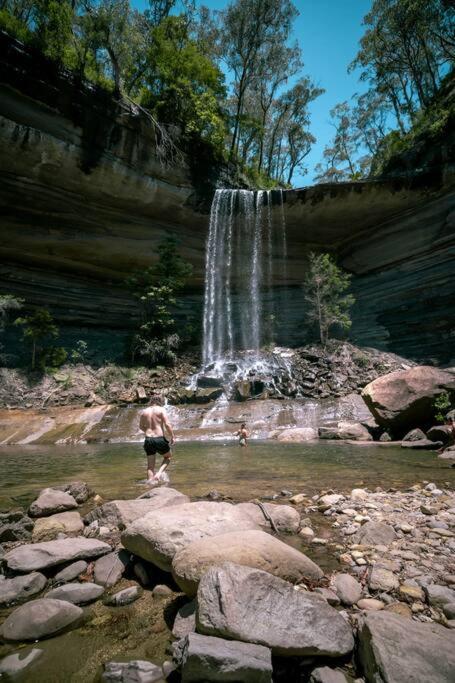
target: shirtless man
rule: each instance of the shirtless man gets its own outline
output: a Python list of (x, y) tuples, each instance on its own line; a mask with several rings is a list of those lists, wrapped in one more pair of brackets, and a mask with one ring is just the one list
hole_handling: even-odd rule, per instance
[(234, 435), (239, 437), (239, 444), (242, 448), (247, 446), (247, 439), (249, 436), (249, 434), (246, 428), (246, 424), (244, 423), (243, 422), (240, 428)]
[[(139, 425), (141, 430), (145, 433), (144, 447), (147, 457), (147, 479), (151, 483), (159, 479), (161, 475), (169, 465), (172, 453), (170, 447), (174, 444), (175, 440), (173, 430), (165, 411), (161, 404), (161, 396), (153, 395), (150, 400), (150, 406), (146, 408), (141, 412)], [(156, 452), (163, 456), (163, 460), (158, 473), (155, 474), (155, 470)], [(168, 432), (169, 439), (165, 437)]]

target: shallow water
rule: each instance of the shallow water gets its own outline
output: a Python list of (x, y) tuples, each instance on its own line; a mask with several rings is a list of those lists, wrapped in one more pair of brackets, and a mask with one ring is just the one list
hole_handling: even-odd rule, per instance
[[(234, 442), (211, 442), (177, 442), (172, 463), (168, 471), (172, 486), (192, 497), (200, 497), (215, 489), (237, 501), (279, 493), (283, 489), (311, 494), (324, 488), (333, 488), (341, 491), (348, 490), (354, 486), (402, 488), (424, 480), (451, 485), (455, 484), (455, 470), (445, 461), (439, 460), (434, 452), (411, 451), (392, 446), (309, 443), (297, 444), (268, 441), (254, 441), (244, 450)], [(144, 489), (145, 457), (140, 443), (62, 446), (9, 446), (0, 448), (1, 481), (0, 486), (0, 510), (6, 510), (14, 507), (28, 505), (42, 488), (75, 480), (84, 480), (105, 499), (137, 497)]]

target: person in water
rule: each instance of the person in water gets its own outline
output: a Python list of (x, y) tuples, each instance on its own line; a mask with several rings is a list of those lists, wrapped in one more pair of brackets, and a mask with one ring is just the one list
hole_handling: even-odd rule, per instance
[[(162, 406), (162, 398), (158, 395), (153, 395), (150, 399), (150, 405), (141, 412), (139, 422), (140, 429), (144, 432), (145, 438), (143, 447), (147, 456), (147, 478), (150, 483), (158, 481), (169, 465), (172, 456), (171, 447), (175, 441), (174, 433), (165, 410)], [(164, 456), (159, 471), (155, 473), (156, 454)], [(167, 432), (169, 439), (165, 436)]]
[(249, 434), (246, 428), (246, 424), (242, 422), (240, 429), (234, 434), (239, 437), (239, 444), (242, 448), (247, 446), (247, 440), (249, 436)]

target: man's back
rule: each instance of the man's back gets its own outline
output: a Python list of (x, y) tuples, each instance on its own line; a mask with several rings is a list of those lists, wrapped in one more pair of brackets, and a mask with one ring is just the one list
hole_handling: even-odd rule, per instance
[(146, 436), (157, 437), (164, 436), (163, 428), (164, 414), (163, 408), (159, 406), (150, 406), (142, 411), (140, 418), (140, 429), (144, 432)]

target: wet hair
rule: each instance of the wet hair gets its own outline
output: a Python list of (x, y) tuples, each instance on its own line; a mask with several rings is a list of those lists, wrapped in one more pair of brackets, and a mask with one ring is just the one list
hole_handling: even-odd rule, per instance
[(163, 404), (163, 400), (161, 395), (156, 393), (150, 395), (149, 400), (149, 404), (151, 405), (155, 405), (162, 406)]
[(241, 426), (241, 428), (245, 428), (246, 427), (246, 423), (242, 423)]

